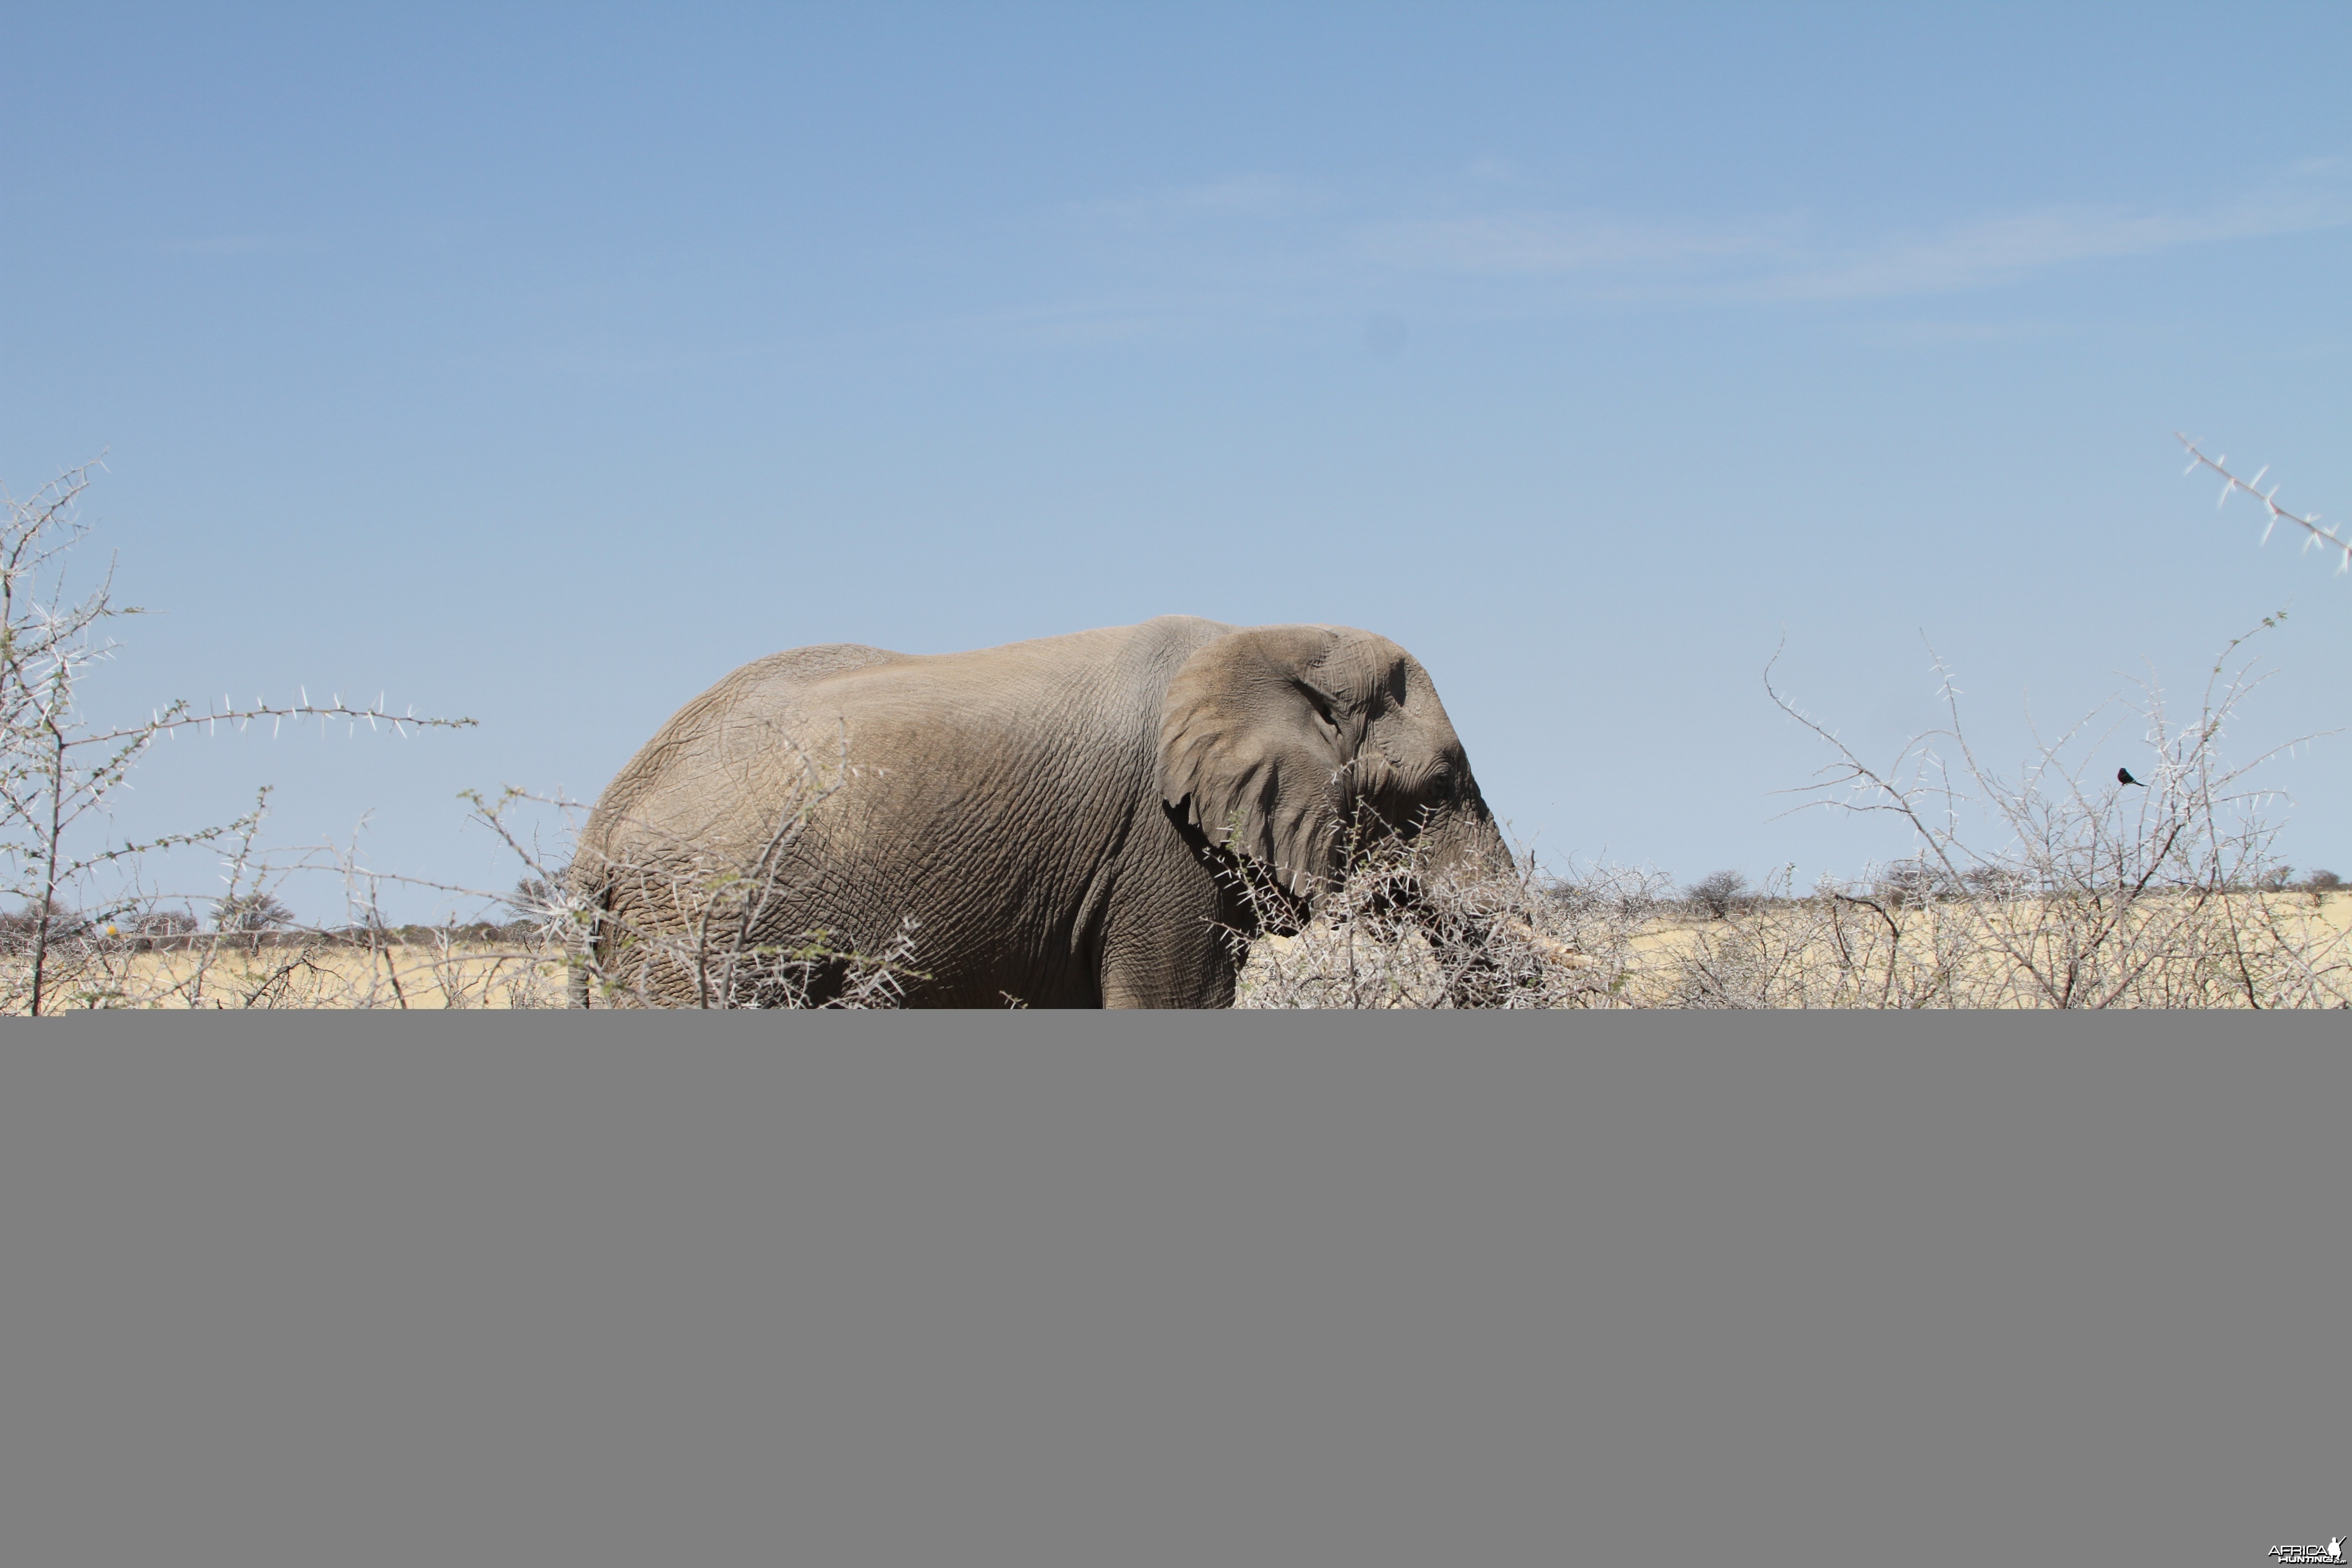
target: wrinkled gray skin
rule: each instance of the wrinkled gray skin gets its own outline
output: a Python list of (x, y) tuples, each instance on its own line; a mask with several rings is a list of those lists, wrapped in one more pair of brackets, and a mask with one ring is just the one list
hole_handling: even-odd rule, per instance
[[(583, 835), (574, 881), (615, 930), (662, 921), (635, 879), (599, 870), (698, 854), (753, 864), (791, 807), (806, 756), (835, 775), (845, 752), (854, 773), (783, 857), (753, 941), (824, 929), (861, 952), (885, 947), (908, 913), (916, 918), (910, 1006), (1220, 1007), (1233, 1001), (1237, 957), (1219, 927), (1253, 928), (1227, 871), (1244, 856), (1301, 897), (1344, 870), (1343, 826), (1360, 805), (1420, 839), (1426, 863), (1438, 869), (1508, 869), (1508, 858), (1429, 675), (1403, 648), (1370, 632), (1323, 625), (1237, 628), (1192, 616), (1169, 617), (950, 656), (909, 656), (849, 644), (794, 649), (741, 667), (687, 706), (624, 769), (600, 799)], [(691, 1006), (697, 995), (673, 976), (649, 999)]]

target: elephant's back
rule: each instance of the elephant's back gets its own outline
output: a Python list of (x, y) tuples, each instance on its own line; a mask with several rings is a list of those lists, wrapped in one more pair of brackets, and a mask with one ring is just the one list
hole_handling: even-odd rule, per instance
[(714, 691), (735, 683), (750, 688), (802, 687), (837, 674), (909, 658), (898, 652), (866, 645), (842, 643), (813, 646), (786, 650), (749, 663), (730, 674)]
[(699, 795), (712, 781), (707, 775), (732, 752), (741, 753), (746, 728), (772, 734), (792, 727), (792, 718), (811, 689), (834, 677), (908, 658), (893, 650), (858, 644), (827, 644), (790, 649), (741, 665), (678, 710), (617, 773), (603, 794), (583, 836), (583, 846), (609, 852), (615, 847), (607, 842), (650, 811), (661, 816), (660, 797), (684, 789), (688, 796)]
[(973, 650), (935, 655), (896, 655), (829, 668), (799, 689), (809, 716), (828, 723), (837, 719), (862, 720), (915, 742), (923, 759), (937, 762), (940, 744), (961, 731), (984, 745), (1047, 726), (1068, 735), (1155, 737), (1159, 704), (1170, 678), (1192, 650), (1235, 628), (1195, 616), (1164, 616), (1138, 625), (1104, 627)]

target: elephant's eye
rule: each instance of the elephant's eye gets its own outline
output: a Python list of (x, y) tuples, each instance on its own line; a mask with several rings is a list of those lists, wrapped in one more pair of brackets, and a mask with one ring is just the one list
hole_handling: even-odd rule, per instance
[(1334, 712), (1332, 701), (1327, 695), (1314, 688), (1302, 683), (1299, 688), (1318, 721), (1329, 732), (1332, 738), (1338, 738), (1341, 732)]

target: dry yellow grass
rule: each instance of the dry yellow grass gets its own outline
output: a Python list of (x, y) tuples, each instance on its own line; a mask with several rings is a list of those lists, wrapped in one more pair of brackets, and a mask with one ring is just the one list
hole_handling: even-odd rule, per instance
[[(2027, 971), (2083, 944), (2083, 910), (2032, 901), (1927, 900), (1879, 910), (1810, 899), (1759, 901), (1723, 919), (1696, 918), (1679, 905), (1580, 922), (1516, 923), (1521, 998), (1505, 1005), (1636, 1008), (1706, 1006), (2053, 1006)], [(283, 932), (267, 940), (205, 938), (160, 951), (125, 941), (52, 954), (54, 1008), (494, 1009), (561, 1007), (565, 1002), (565, 963), (552, 947), (446, 935), (369, 945)], [(2105, 941), (2110, 1005), (2334, 1006), (2352, 998), (2352, 890), (2146, 898)], [(1439, 989), (1428, 944), (1402, 927), (1338, 931), (1320, 921), (1297, 937), (1264, 937), (1255, 943), (1238, 999), (1244, 1006), (1431, 1005)], [(22, 957), (0, 959), (0, 1011), (21, 1011)]]
[(244, 1008), (358, 1009), (545, 1008), (563, 1005), (565, 970), (560, 955), (525, 946), (490, 942), (391, 943), (375, 950), (337, 942), (282, 939), (260, 945), (225, 942), (217, 946), (142, 952), (121, 948), (76, 955), (56, 983), (48, 1012), (100, 1008)]
[[(1820, 900), (1768, 902), (1719, 921), (1681, 914), (1652, 921), (1633, 936), (1617, 1005), (1636, 1007), (1691, 1005), (1712, 969), (1746, 972), (1722, 977), (1796, 1006), (1844, 976), (1843, 994), (1815, 1005), (2053, 1005), (2021, 969), (2063, 963), (2068, 939), (2082, 946), (2082, 905), (2058, 910), (2046, 900), (1928, 900), (1882, 915), (1867, 910), (1841, 932), (1826, 918)], [(2352, 892), (2277, 891), (2212, 896), (2197, 906), (2189, 894), (2143, 898), (2108, 940), (2126, 965), (2137, 957), (2144, 982), (2172, 984), (2179, 1005), (2334, 1005), (2352, 994)], [(1907, 963), (1885, 921), (1898, 921), (1914, 952)], [(1874, 939), (1872, 952), (1840, 948), (1858, 932)], [(1873, 976), (1887, 984), (1874, 998), (1867, 987)], [(2247, 972), (2256, 976), (2252, 997), (2243, 980)]]
[[(1470, 973), (1499, 978), (1474, 1005), (1606, 1008), (1753, 1008), (2336, 1007), (2352, 1004), (2352, 893), (2210, 892), (2139, 895), (2119, 910), (2113, 900), (1943, 899), (1874, 901), (1822, 891), (1806, 898), (1756, 900), (1721, 919), (1701, 919), (1681, 905), (1630, 907), (1603, 899), (1528, 900), (1493, 926)], [(1237, 1002), (1247, 1007), (1402, 1007), (1454, 1005), (1461, 963), (1443, 960), (1411, 921), (1319, 921), (1292, 937), (1265, 938), (1254, 946)]]

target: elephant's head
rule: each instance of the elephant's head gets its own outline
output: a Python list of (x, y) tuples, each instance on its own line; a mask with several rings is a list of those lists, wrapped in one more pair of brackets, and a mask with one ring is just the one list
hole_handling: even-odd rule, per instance
[(1424, 668), (1404, 649), (1377, 635), (1345, 627), (1292, 626), (1238, 629), (1193, 652), (1171, 680), (1162, 710), (1159, 766), (1160, 794), (1171, 815), (1210, 847), (1258, 862), (1294, 898), (1307, 898), (1340, 877), (1369, 837), (1415, 837), (1420, 865), (1430, 875), (1507, 869), (1510, 862), (1453, 727)]

